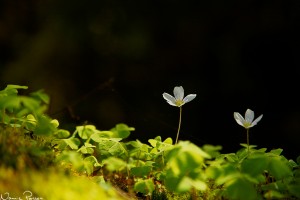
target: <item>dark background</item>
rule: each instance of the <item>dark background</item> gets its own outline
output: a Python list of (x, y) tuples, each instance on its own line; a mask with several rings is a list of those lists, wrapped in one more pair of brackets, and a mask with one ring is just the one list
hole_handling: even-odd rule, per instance
[(179, 114), (179, 109), (168, 104), (162, 97), (163, 92), (173, 93), (174, 86), (183, 86), (186, 94), (194, 93), (198, 96), (191, 102), (183, 106), (182, 126), (180, 136), (180, 140), (189, 140), (200, 146), (204, 144), (223, 145), (223, 153), (238, 151), (240, 143), (246, 143), (246, 131), (234, 121), (233, 112), (239, 112), (243, 115), (248, 107), (255, 112), (255, 116), (264, 115), (261, 121), (250, 130), (250, 143), (270, 149), (283, 148), (283, 154), (288, 158), (296, 158), (299, 154), (300, 125), (299, 90), (299, 30), (300, 4), (298, 0), (240, 1), (236, 0), (228, 1), (215, 0), (211, 1), (189, 1), (165, 0), (161, 1), (113, 0), (92, 1), (30, 0), (1, 0), (0, 5), (0, 84), (2, 89), (8, 84), (29, 85), (28, 92), (43, 89), (52, 97), (48, 115), (59, 120), (62, 128), (73, 129), (75, 125), (86, 123), (95, 124), (99, 130), (108, 130), (120, 122), (136, 128), (130, 139), (138, 139), (144, 142), (159, 135), (163, 138), (172, 137), (175, 141)]

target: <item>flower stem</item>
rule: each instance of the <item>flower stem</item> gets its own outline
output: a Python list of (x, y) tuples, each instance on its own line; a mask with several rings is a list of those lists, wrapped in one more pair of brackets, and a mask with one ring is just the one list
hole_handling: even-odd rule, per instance
[(248, 153), (248, 155), (250, 151), (249, 144), (249, 127), (247, 130), (247, 143)]
[(181, 106), (180, 109), (180, 113), (179, 118), (179, 122), (177, 134), (175, 144), (177, 144), (180, 130), (181, 124), (182, 108)]

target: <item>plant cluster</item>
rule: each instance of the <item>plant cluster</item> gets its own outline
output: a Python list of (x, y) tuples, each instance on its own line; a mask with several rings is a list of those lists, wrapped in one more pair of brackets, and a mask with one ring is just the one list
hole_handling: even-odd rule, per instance
[[(181, 121), (182, 105), (194, 99), (197, 95), (193, 94), (185, 97), (181, 86), (174, 88), (174, 97), (166, 93), (162, 94), (169, 104), (180, 108), (179, 126), (175, 143), (170, 137), (163, 139), (159, 136), (144, 143), (138, 140), (134, 141), (127, 139), (135, 129), (122, 123), (118, 124), (110, 130), (100, 130), (91, 124), (76, 126), (74, 132), (59, 128), (59, 122), (49, 117), (45, 113), (49, 98), (42, 90), (26, 96), (18, 95), (18, 89), (24, 89), (28, 87), (13, 85), (8, 85), (4, 90), (0, 91), (0, 103), (2, 128), (0, 134), (1, 167), (9, 167), (14, 169), (35, 168), (54, 166), (63, 170), (64, 174), (68, 174), (72, 177), (87, 177), (91, 182), (95, 183), (106, 192), (106, 198), (117, 199), (205, 199), (209, 200), (220, 199), (236, 200), (241, 199), (245, 200), (260, 199), (300, 199), (300, 156), (296, 161), (285, 158), (282, 154), (282, 149), (274, 149), (268, 152), (266, 148), (258, 148), (254, 145), (250, 145), (248, 136), (250, 128), (256, 125), (261, 120), (262, 114), (254, 121), (254, 112), (248, 108), (244, 118), (238, 113), (234, 113), (234, 117), (239, 125), (243, 126), (247, 131), (247, 144), (241, 144), (242, 148), (235, 153), (222, 154), (222, 147), (207, 144), (200, 147), (189, 141), (178, 141)], [(18, 137), (23, 139), (21, 144), (17, 143)], [(123, 197), (110, 194), (116, 192)], [(0, 176), (0, 186), (4, 178)]]

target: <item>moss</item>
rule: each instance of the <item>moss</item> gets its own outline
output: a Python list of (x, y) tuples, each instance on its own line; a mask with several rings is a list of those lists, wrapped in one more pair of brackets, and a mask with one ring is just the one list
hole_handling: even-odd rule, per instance
[(111, 187), (108, 186), (104, 187), (98, 184), (87, 177), (83, 177), (69, 176), (63, 173), (53, 169), (45, 171), (28, 170), (20, 171), (16, 171), (11, 168), (6, 168), (2, 167), (0, 170), (0, 193), (5, 199), (8, 195), (12, 198), (19, 198), (26, 199), (26, 196), (32, 195), (32, 197), (41, 198), (49, 200), (55, 200), (59, 199), (64, 200), (71, 199), (75, 200), (90, 199), (107, 199), (120, 200), (124, 199)]

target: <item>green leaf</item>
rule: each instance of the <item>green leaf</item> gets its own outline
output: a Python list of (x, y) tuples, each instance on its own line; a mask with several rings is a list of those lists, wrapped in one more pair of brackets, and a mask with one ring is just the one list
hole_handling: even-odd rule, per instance
[(109, 138), (114, 134), (110, 131), (97, 131), (91, 135), (90, 138), (94, 141), (99, 143), (100, 142), (104, 139), (102, 138)]
[(222, 170), (218, 167), (214, 166), (210, 166), (205, 169), (205, 174), (208, 178), (217, 180), (222, 174)]
[(112, 137), (119, 138), (123, 138), (121, 139), (127, 138), (130, 134), (130, 132), (136, 130), (132, 127), (129, 127), (125, 124), (122, 123), (118, 124), (113, 128), (110, 130), (114, 133)]
[[(249, 145), (250, 150), (251, 149), (253, 149), (258, 146), (256, 145)], [(248, 145), (243, 143), (239, 144), (247, 149), (248, 147)]]
[(253, 184), (242, 177), (239, 177), (237, 178), (227, 182), (225, 185), (226, 188), (225, 191), (226, 196), (230, 199), (234, 199), (251, 200), (255, 200), (259, 199), (255, 188)]
[(208, 144), (206, 144), (201, 148), (206, 152), (213, 158), (214, 158), (220, 155), (220, 152), (219, 152), (222, 148), (222, 146), (216, 146)]
[(80, 140), (77, 138), (69, 138), (67, 139), (63, 139), (64, 142), (72, 149), (78, 149), (80, 144)]
[(60, 129), (55, 133), (56, 135), (56, 137), (61, 139), (66, 138), (70, 136), (70, 132), (68, 130)]
[(269, 199), (281, 199), (285, 197), (286, 196), (277, 191), (271, 190), (270, 190), (268, 191), (264, 194), (264, 198)]
[(278, 148), (278, 149), (271, 150), (270, 153), (272, 153), (276, 155), (280, 155), (282, 153), (283, 149)]
[(50, 103), (50, 99), (49, 95), (44, 92), (44, 90), (39, 90), (30, 94), (31, 96), (32, 97), (36, 99), (41, 101), (42, 102), (46, 104), (49, 104)]
[(51, 141), (51, 146), (55, 149), (57, 149), (61, 151), (66, 149), (68, 146), (68, 145), (64, 140), (60, 139), (55, 139)]
[(34, 112), (38, 111), (40, 107), (40, 102), (35, 99), (34, 99), (30, 97), (22, 96), (23, 97), (19, 97), (23, 104), (25, 108), (27, 108), (29, 111)]
[(289, 162), (289, 166), (293, 168), (300, 166), (293, 160), (291, 159), (287, 162)]
[(135, 183), (134, 188), (135, 191), (138, 192), (143, 193), (145, 195), (151, 195), (155, 188), (155, 186), (152, 179), (148, 179), (144, 180), (139, 180)]
[(88, 175), (92, 174), (94, 170), (94, 166), (93, 163), (88, 160), (84, 159), (83, 163), (83, 167), (85, 171), (87, 174)]
[(59, 124), (58, 120), (54, 119), (53, 119), (50, 121), (51, 125), (52, 123), (54, 127), (57, 128), (58, 128)]
[(148, 166), (143, 166), (139, 167), (135, 167), (131, 168), (131, 171), (132, 175), (136, 176), (141, 177), (149, 175), (149, 174), (151, 171), (152, 167)]
[(84, 145), (79, 148), (78, 151), (79, 152), (83, 153), (84, 154), (93, 154), (94, 153), (94, 149), (93, 149), (95, 146), (89, 143), (84, 143)]
[(152, 156), (149, 151), (149, 150), (151, 147), (149, 145), (141, 143), (138, 139), (137, 141), (130, 141), (126, 143), (126, 145), (128, 148), (130, 156), (135, 158), (138, 159), (146, 159)]
[(53, 120), (48, 117), (49, 116), (44, 115), (42, 116), (37, 116), (37, 125), (34, 131), (34, 134), (39, 135), (47, 135), (47, 136), (55, 133), (57, 129), (56, 129), (55, 125), (54, 125), (50, 122)]
[(71, 151), (66, 151), (68, 152), (64, 152), (57, 157), (57, 161), (60, 162), (65, 163), (63, 162), (70, 163), (71, 163), (75, 169), (80, 171), (80, 170), (84, 169), (83, 161), (82, 156), (82, 155), (77, 152)]
[(81, 146), (79, 150), (78, 148), (78, 152), (81, 152), (83, 154), (93, 154), (94, 150), (93, 148), (82, 146), (82, 148)]
[(206, 183), (204, 181), (198, 180), (194, 180), (190, 178), (185, 176), (186, 177), (183, 177), (180, 181), (180, 182), (177, 187), (176, 191), (180, 193), (188, 192), (193, 188), (195, 188), (197, 190), (204, 191), (207, 187)]
[(150, 146), (158, 148), (160, 147), (156, 145), (159, 144), (161, 144), (162, 141), (160, 136), (158, 136), (153, 139), (149, 139), (148, 142), (152, 145)]
[(108, 138), (104, 138), (100, 141), (98, 146), (101, 153), (105, 155), (106, 154), (108, 154), (114, 156), (120, 156), (125, 154), (125, 155), (129, 154), (127, 152), (127, 150), (123, 144), (119, 142), (122, 139), (120, 138), (112, 138), (106, 139)]
[(89, 156), (84, 159), (85, 160), (90, 162), (95, 166), (93, 167), (98, 167), (102, 166), (98, 161), (96, 157), (94, 156)]
[(93, 134), (99, 132), (94, 125), (87, 125), (83, 126), (77, 126), (76, 129), (78, 133), (79, 136), (83, 139), (87, 139)]
[(299, 155), (296, 159), (296, 161), (300, 166), (300, 157)]
[(117, 171), (121, 171), (125, 169), (126, 169), (127, 165), (127, 163), (121, 159), (114, 157), (110, 157), (108, 158), (104, 160), (103, 159), (103, 164), (105, 164), (106, 169), (110, 171), (111, 172)]
[(0, 108), (4, 109), (8, 109), (11, 112), (13, 112), (13, 110), (16, 110), (20, 108), (21, 106), (21, 99), (17, 96), (7, 96), (0, 99)]
[(15, 95), (18, 94), (18, 89), (28, 89), (28, 86), (24, 86), (16, 85), (8, 84), (4, 90), (0, 91), (0, 99), (2, 95), (7, 96), (11, 95)]
[[(180, 141), (177, 145), (173, 146), (173, 148), (169, 150), (166, 156), (166, 163), (167, 163), (165, 180), (166, 186), (169, 190), (177, 192), (182, 192), (185, 190), (182, 188), (188, 188), (194, 186), (190, 184), (198, 184), (198, 181), (204, 181), (202, 176), (204, 173), (203, 169), (204, 159), (211, 157), (200, 148), (193, 144), (187, 141), (186, 142)], [(190, 185), (186, 185), (188, 181)], [(180, 182), (184, 180), (184, 183)]]
[(288, 187), (289, 192), (294, 196), (298, 198), (300, 198), (300, 183), (292, 185), (290, 185)]
[(238, 162), (239, 160), (239, 159), (236, 154), (232, 153), (228, 153), (230, 154), (225, 154), (225, 159), (227, 159), (227, 161), (232, 162)]
[(221, 165), (223, 166), (219, 168), (220, 172), (217, 172), (220, 174), (216, 180), (216, 183), (219, 185), (226, 183), (232, 180), (234, 180), (241, 176), (241, 175), (237, 169), (232, 163), (228, 163), (228, 164)]
[(165, 139), (163, 142), (163, 143), (171, 145), (173, 144), (173, 142), (172, 138), (168, 137), (170, 138)]
[(181, 181), (182, 177), (169, 176), (167, 177), (166, 177), (164, 181), (166, 188), (170, 191), (180, 192), (178, 190), (178, 186), (180, 183), (180, 179)]
[(35, 129), (37, 122), (35, 118), (32, 114), (28, 114), (30, 115), (27, 115), (25, 121), (24, 120), (24, 125), (26, 129), (31, 131)]
[(256, 176), (263, 173), (267, 168), (268, 162), (268, 158), (265, 156), (257, 156), (257, 157), (246, 159), (242, 162), (241, 167), (242, 172), (245, 173), (246, 173), (252, 176)]
[(281, 157), (277, 156), (278, 157), (273, 157), (269, 158), (269, 162), (268, 169), (269, 173), (275, 177), (277, 181), (278, 180), (279, 180), (292, 175), (292, 172), (290, 168), (287, 163), (283, 160), (282, 159)]
[[(149, 139), (148, 142), (152, 145), (150, 146), (155, 147), (150, 151), (155, 154), (156, 154), (156, 157), (161, 156), (162, 152), (166, 151), (168, 149), (173, 147), (172, 143), (172, 139), (171, 138), (167, 138), (166, 140), (162, 142), (160, 136), (157, 136), (157, 137), (153, 139)], [(159, 153), (154, 153), (156, 152), (161, 152)]]
[(92, 174), (94, 170), (94, 167), (98, 167), (102, 165), (100, 164), (99, 164), (96, 158), (97, 157), (91, 156), (89, 156), (85, 158), (84, 159), (83, 161), (85, 170), (88, 175)]

